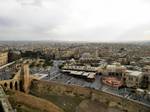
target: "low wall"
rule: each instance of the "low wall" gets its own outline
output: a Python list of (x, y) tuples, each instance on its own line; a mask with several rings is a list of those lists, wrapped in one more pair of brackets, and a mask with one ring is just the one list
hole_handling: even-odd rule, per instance
[(30, 93), (35, 95), (36, 93), (39, 96), (46, 95), (50, 93), (50, 92), (56, 94), (65, 95), (78, 96), (89, 99), (99, 101), (99, 102), (107, 104), (110, 107), (114, 107), (121, 108), (121, 109), (126, 111), (127, 112), (149, 112), (150, 110), (150, 108), (145, 106), (126, 99), (109, 94), (101, 91), (94, 90), (89, 88), (85, 88), (77, 86), (71, 85), (66, 85), (58, 83), (53, 82), (41, 81), (33, 80), (31, 84), (30, 91)]

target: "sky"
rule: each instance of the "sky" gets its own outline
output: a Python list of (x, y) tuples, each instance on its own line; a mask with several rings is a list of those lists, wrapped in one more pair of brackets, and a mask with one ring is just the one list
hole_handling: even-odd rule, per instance
[(0, 0), (0, 40), (47, 40), (70, 41), (87, 41), (98, 42), (129, 41), (133, 41), (150, 40), (150, 0)]

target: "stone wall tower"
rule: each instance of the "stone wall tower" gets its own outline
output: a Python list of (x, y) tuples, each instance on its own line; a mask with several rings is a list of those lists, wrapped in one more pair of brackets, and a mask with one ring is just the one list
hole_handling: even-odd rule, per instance
[(24, 64), (23, 67), (23, 77), (22, 75), (23, 81), (23, 90), (26, 94), (27, 93), (29, 92), (30, 80), (29, 66), (28, 64)]

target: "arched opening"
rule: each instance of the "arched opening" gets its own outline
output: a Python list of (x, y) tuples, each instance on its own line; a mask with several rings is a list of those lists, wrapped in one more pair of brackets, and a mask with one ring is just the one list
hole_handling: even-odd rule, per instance
[(10, 89), (13, 89), (13, 84), (14, 83), (10, 82)]
[(15, 90), (18, 90), (18, 84), (19, 83), (15, 82)]
[(24, 82), (20, 81), (19, 86), (21, 91), (23, 91), (23, 83)]
[(6, 82), (4, 84), (5, 89), (6, 87), (7, 89), (7, 85), (8, 86)]

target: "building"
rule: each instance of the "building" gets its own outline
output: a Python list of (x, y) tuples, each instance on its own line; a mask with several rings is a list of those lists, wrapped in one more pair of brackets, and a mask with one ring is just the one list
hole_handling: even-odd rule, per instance
[(125, 83), (127, 87), (137, 88), (140, 87), (143, 77), (143, 76), (142, 72), (137, 71), (127, 70), (125, 76)]
[(4, 65), (8, 63), (8, 52), (1, 52), (0, 55), (0, 66)]
[(106, 68), (106, 74), (112, 76), (114, 76), (122, 78), (124, 75), (126, 71), (126, 67), (121, 65), (120, 63), (114, 63), (111, 65), (107, 65)]
[(94, 81), (95, 79), (96, 73), (94, 72), (88, 72), (82, 71), (68, 70), (62, 70), (60, 71), (69, 75), (71, 75), (75, 77), (86, 79), (88, 81)]
[(62, 69), (66, 70), (70, 70), (81, 71), (93, 72), (97, 72), (98, 67), (93, 67), (89, 65), (87, 66), (82, 66), (70, 65), (72, 66), (65, 65)]
[[(100, 59), (97, 55), (92, 56), (90, 53), (83, 53), (79, 60), (80, 63), (89, 64), (97, 63), (101, 60)], [(97, 54), (97, 53), (96, 52), (96, 54)]]
[(143, 86), (146, 87), (150, 92), (150, 66), (146, 66), (142, 69), (143, 73)]

